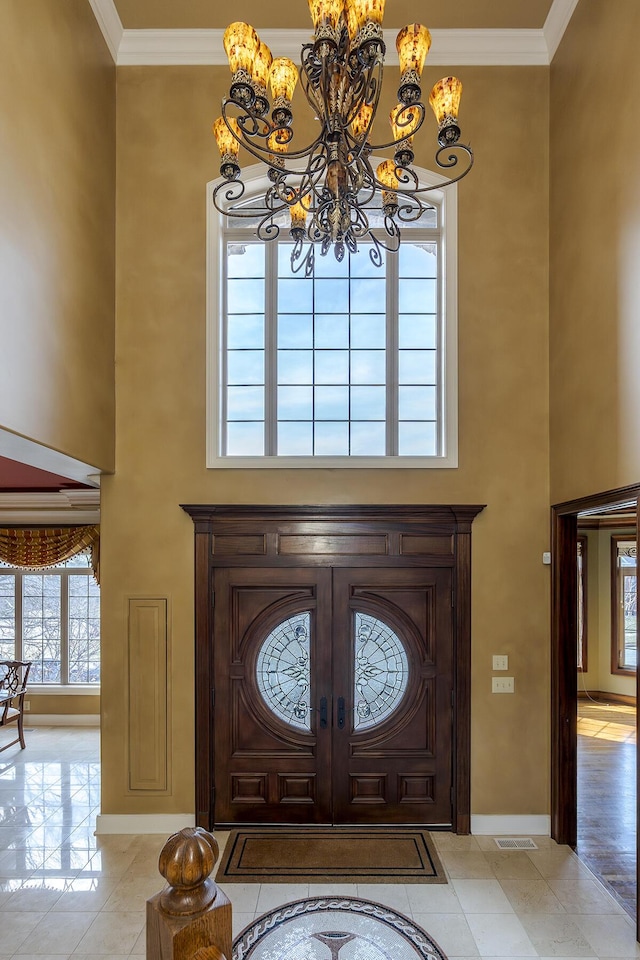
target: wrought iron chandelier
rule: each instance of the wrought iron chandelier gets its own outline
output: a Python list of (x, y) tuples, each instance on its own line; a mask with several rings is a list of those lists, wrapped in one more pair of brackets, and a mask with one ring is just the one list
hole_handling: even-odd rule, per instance
[[(432, 40), (428, 28), (414, 22), (399, 31), (396, 42), (401, 67), (397, 103), (390, 115), (392, 140), (373, 145), (370, 137), (381, 94), (385, 52), (382, 27), (385, 0), (308, 0), (314, 27), (313, 41), (302, 46), (300, 72), (289, 58), (275, 58), (251, 25), (236, 21), (226, 29), (223, 40), (232, 75), (229, 96), (222, 102), (222, 114), (212, 126), (221, 156), (221, 181), (212, 192), (215, 208), (228, 217), (253, 219), (259, 239), (266, 241), (277, 238), (288, 214), (293, 245), (291, 267), (312, 274), (316, 248), (324, 256), (332, 246), (336, 258), (342, 261), (346, 249), (356, 253), (360, 240), (370, 243), (370, 257), (375, 264), (382, 264), (383, 250), (396, 251), (400, 243), (400, 223), (416, 221), (431, 207), (425, 195), (436, 186), (421, 186), (412, 165), (414, 158), (413, 141), (427, 113), (422, 101), (421, 72)], [(462, 85), (456, 77), (445, 77), (435, 84), (428, 99), (438, 123), (438, 146), (434, 162), (446, 175), (437, 188), (456, 182), (468, 173), (474, 161), (471, 146), (461, 143), (458, 114)], [(321, 126), (318, 136), (303, 149), (292, 149), (293, 129), (292, 97), (299, 77), (306, 98)], [(259, 199), (244, 199), (246, 188), (238, 160), (240, 146), (268, 166), (269, 187)], [(373, 169), (372, 154), (392, 150), (394, 155)]]

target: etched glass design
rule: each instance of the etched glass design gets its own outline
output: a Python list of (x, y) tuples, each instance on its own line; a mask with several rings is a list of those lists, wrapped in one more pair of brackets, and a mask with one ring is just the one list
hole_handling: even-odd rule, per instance
[(381, 620), (363, 613), (355, 612), (355, 643), (354, 698), (353, 724), (356, 731), (377, 725), (388, 719), (398, 706), (406, 690), (408, 679), (408, 659), (403, 644), (395, 632)]
[(311, 730), (309, 701), (310, 689), (310, 652), (309, 648), (310, 626), (310, 612), (305, 612), (289, 618), (275, 627), (263, 642), (258, 653), (256, 670), (258, 688), (268, 707), (278, 718), (295, 727), (307, 730)]

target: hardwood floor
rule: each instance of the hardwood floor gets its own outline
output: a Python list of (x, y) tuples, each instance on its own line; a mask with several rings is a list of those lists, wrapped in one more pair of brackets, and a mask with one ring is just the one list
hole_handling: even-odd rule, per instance
[(636, 712), (634, 707), (617, 704), (596, 703), (580, 699), (578, 703), (578, 832), (577, 855), (607, 887), (628, 913), (635, 918), (636, 906)]

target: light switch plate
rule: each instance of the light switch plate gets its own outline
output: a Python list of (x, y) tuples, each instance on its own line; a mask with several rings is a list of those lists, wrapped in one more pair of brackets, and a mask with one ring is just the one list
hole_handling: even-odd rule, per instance
[(492, 677), (492, 693), (514, 693), (514, 677)]
[(493, 671), (502, 671), (508, 669), (508, 655), (493, 655)]

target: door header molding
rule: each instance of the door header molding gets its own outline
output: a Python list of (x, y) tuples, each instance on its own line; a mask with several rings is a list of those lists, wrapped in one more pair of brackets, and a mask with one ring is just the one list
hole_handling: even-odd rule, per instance
[(363, 504), (310, 505), (236, 504), (180, 504), (181, 508), (191, 516), (194, 521), (209, 521), (222, 518), (249, 519), (269, 518), (274, 520), (291, 518), (313, 520), (322, 520), (338, 518), (367, 519), (390, 519), (471, 522), (487, 505)]

